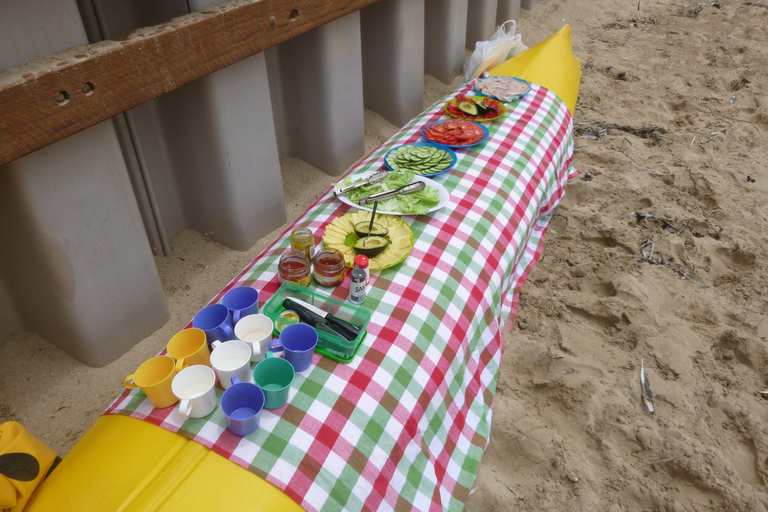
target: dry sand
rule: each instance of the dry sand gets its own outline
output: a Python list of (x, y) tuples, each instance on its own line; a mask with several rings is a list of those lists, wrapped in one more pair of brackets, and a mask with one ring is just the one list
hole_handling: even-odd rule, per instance
[[(582, 173), (572, 180), (549, 230), (544, 255), (523, 289), (518, 315), (508, 336), (494, 409), (491, 439), (467, 507), (468, 511), (553, 510), (766, 511), (768, 502), (768, 402), (759, 393), (768, 387), (768, 345), (766, 250), (768, 239), (766, 196), (768, 185), (768, 3), (760, 0), (716, 0), (700, 3), (634, 0), (540, 0), (533, 11), (523, 11), (518, 30), (529, 47), (569, 22), (584, 75), (574, 119), (576, 138), (575, 165)], [(173, 239), (173, 256), (156, 259), (173, 315), (167, 325), (117, 361), (102, 369), (86, 368), (35, 335), (21, 334), (0, 343), (0, 421), (14, 418), (63, 455), (122, 390), (122, 378), (154, 353), (280, 232), (273, 232), (245, 254), (230, 250), (188, 230)], [(282, 161), (290, 219), (297, 217), (334, 179), (295, 159)], [(374, 114), (366, 112), (366, 139), (369, 152), (397, 129)], [(641, 400), (639, 372), (642, 360), (654, 395), (655, 415), (650, 414)], [(425, 103), (430, 103), (454, 88), (425, 77)]]

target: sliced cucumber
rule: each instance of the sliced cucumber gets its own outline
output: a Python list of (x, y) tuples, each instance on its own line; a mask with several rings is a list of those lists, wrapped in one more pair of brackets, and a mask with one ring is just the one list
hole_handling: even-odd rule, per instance
[(432, 146), (421, 146), (405, 145), (391, 151), (386, 160), (386, 162), (392, 170), (408, 170), (421, 175), (429, 175), (447, 169), (453, 163), (453, 158), (451, 154), (445, 150)]

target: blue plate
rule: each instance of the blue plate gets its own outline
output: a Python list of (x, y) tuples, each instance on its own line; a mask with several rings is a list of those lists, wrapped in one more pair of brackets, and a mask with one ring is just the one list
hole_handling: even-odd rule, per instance
[[(432, 147), (446, 151), (451, 156), (452, 160), (449, 166), (442, 170), (433, 173), (417, 174), (426, 177), (432, 177), (449, 171), (456, 165), (457, 157), (454, 151), (447, 146), (440, 144), (425, 142), (417, 142), (415, 143), (410, 143), (395, 147), (388, 151), (384, 158), (386, 167), (392, 171), (396, 170), (391, 167), (387, 161), (390, 154), (406, 146), (427, 147)], [(413, 172), (421, 172), (413, 170)]]
[[(479, 94), (483, 96), (487, 96), (498, 100), (504, 102), (509, 102), (514, 101), (521, 98), (531, 90), (531, 83), (522, 79), (514, 77), (506, 76), (493, 76), (485, 78), (480, 78), (476, 80), (473, 86), (474, 90)], [(477, 84), (481, 82), (491, 78), (501, 78), (512, 79), (523, 83), (527, 85), (527, 89), (522, 93), (518, 95), (509, 100), (504, 100), (496, 96), (482, 92), (477, 88)]]
[(478, 127), (483, 130), (484, 135), (480, 140), (471, 144), (457, 145), (442, 144), (437, 142), (432, 141), (427, 137), (426, 132), (428, 127), (446, 122), (450, 120), (444, 120), (428, 124), (422, 130), (422, 136), (434, 144), (441, 145), (451, 148), (456, 148), (456, 149), (472, 147), (485, 141), (489, 136), (489, 132), (487, 128), (479, 123), (474, 122), (469, 120), (462, 120), (477, 126)]

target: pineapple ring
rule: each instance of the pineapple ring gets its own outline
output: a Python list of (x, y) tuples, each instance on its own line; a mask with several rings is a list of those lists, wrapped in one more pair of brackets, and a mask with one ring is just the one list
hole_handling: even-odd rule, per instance
[[(378, 270), (391, 267), (403, 261), (412, 250), (414, 243), (414, 235), (408, 224), (399, 217), (391, 215), (377, 215), (375, 221), (390, 230), (386, 236), (391, 242), (384, 251), (376, 256), (369, 258), (369, 270)], [(363, 221), (370, 221), (372, 212), (362, 210), (349, 213), (335, 219), (326, 226), (322, 239), (326, 247), (338, 249), (344, 256), (347, 267), (352, 267), (356, 253), (352, 247), (358, 238), (354, 231), (354, 225)]]

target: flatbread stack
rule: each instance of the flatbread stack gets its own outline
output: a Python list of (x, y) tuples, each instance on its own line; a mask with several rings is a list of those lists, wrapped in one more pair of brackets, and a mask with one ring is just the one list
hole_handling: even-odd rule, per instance
[(479, 92), (498, 99), (501, 101), (508, 102), (517, 99), (527, 93), (530, 89), (530, 83), (513, 77), (505, 76), (496, 76), (476, 81), (475, 87)]

